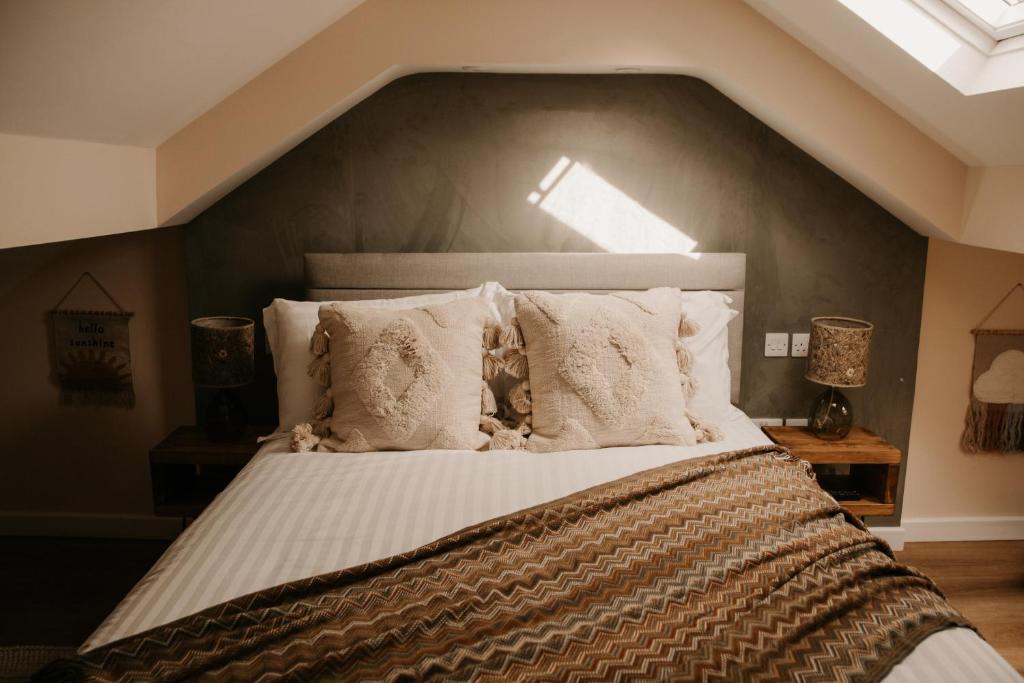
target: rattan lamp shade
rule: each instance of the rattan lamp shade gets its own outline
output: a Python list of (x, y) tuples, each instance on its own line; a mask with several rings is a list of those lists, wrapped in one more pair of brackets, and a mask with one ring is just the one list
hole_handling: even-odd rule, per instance
[(199, 386), (215, 388), (226, 388), (242, 386), (250, 383), (254, 376), (254, 320), (242, 317), (216, 316), (194, 319), (191, 324), (192, 371), (194, 383)]
[(806, 378), (817, 383), (834, 387), (859, 387), (866, 385), (869, 360), (870, 342), (874, 326), (866, 321), (842, 317), (814, 317), (812, 321)]

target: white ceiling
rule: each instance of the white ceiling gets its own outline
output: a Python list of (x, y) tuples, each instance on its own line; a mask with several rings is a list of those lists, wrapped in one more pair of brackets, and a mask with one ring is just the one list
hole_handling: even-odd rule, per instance
[(964, 161), (973, 166), (1024, 165), (1024, 87), (965, 96), (836, 0), (745, 0), (749, 4)]
[(359, 4), (359, 0), (0, 0), (0, 132), (154, 147)]

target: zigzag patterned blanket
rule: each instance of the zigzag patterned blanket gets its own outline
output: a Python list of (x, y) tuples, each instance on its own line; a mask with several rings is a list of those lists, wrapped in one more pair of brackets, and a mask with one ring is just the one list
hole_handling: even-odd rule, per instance
[(381, 561), (260, 591), (47, 667), (37, 680), (135, 681), (140, 680), (476, 680), (877, 681), (928, 634), (953, 625), (968, 625), (925, 576), (893, 562), (888, 547), (851, 519), (813, 482), (808, 466), (775, 447), (766, 446), (667, 465), (460, 531), (416, 550)]

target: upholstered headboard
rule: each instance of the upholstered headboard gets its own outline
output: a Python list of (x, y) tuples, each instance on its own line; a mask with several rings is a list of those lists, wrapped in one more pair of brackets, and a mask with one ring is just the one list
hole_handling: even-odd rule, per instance
[(485, 281), (498, 281), (510, 290), (591, 291), (645, 290), (653, 287), (670, 286), (685, 290), (720, 290), (733, 299), (732, 307), (740, 313), (729, 326), (729, 349), (733, 404), (739, 400), (746, 254), (737, 253), (665, 254), (551, 253), (396, 253), (378, 254), (356, 253), (305, 254), (306, 295), (309, 300), (353, 300), (391, 298), (437, 291), (471, 288)]

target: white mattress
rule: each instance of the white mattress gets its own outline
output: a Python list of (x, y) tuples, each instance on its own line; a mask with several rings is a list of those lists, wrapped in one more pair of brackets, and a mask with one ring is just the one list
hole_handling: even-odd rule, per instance
[[(357, 565), (412, 549), (464, 527), (666, 463), (767, 443), (766, 437), (741, 411), (734, 409), (723, 423), (724, 441), (687, 448), (660, 446), (617, 448), (538, 455), (518, 452), (427, 451), (354, 454), (288, 453), (284, 441), (269, 441), (232, 483), (176, 541), (80, 649), (86, 651), (245, 594), (285, 582)], [(1023, 681), (995, 651), (968, 629), (952, 629), (929, 637), (886, 679), (891, 682), (962, 681), (964, 669), (977, 681)]]

